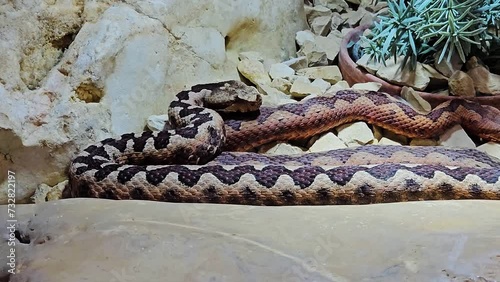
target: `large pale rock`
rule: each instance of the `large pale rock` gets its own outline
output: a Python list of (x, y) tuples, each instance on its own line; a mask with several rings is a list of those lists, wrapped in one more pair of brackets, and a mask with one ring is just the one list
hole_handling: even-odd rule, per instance
[(393, 58), (386, 60), (386, 66), (381, 65), (377, 71), (377, 76), (378, 76), (386, 80), (399, 85), (412, 87), (417, 90), (423, 90), (426, 88), (430, 81), (428, 74), (424, 69), (421, 63), (417, 63), (416, 71), (401, 71), (400, 66), (400, 59), (395, 64)]
[[(0, 151), (5, 157), (0, 158), (0, 171), (9, 169), (17, 173), (17, 201), (27, 201), (37, 186), (43, 183), (51, 187), (66, 179), (67, 165), (78, 150), (95, 141), (127, 132), (142, 131), (149, 115), (165, 113), (169, 102), (176, 93), (194, 84), (238, 78), (237, 68), (238, 54), (245, 51), (258, 51), (271, 62), (283, 61), (295, 54), (294, 34), (306, 28), (303, 1), (288, 0), (277, 3), (268, 0), (246, 1), (223, 0), (212, 2), (197, 0), (188, 3), (179, 0), (145, 1), (112, 1), (34, 1), (8, 2), (0, 6), (0, 98)], [(6, 189), (0, 189), (0, 203), (6, 203)], [(6, 173), (0, 176), (0, 187), (5, 187)]]
[(368, 143), (374, 139), (373, 133), (365, 122), (356, 122), (342, 125), (337, 128), (338, 134), (337, 136), (349, 147), (360, 145), (363, 145)]
[[(24, 205), (17, 208), (20, 235), (30, 240), (29, 244), (16, 241), (16, 274), (8, 277), (6, 255), (0, 257), (2, 281), (18, 282), (23, 281), (158, 281), (160, 276), (166, 281), (375, 281), (495, 281), (500, 275), (500, 241), (498, 237), (500, 230), (500, 201), (438, 201), (352, 206), (290, 207), (265, 207), (222, 205), (159, 203), (139, 201), (118, 201), (83, 199), (72, 199), (36, 205)], [(8, 244), (0, 244), (0, 253), (8, 254)], [(0, 220), (6, 222), (6, 213), (0, 213)]]
[(336, 149), (345, 148), (347, 147), (343, 141), (338, 137), (334, 134), (330, 132), (328, 132), (317, 139), (314, 143), (309, 149), (308, 151), (311, 152), (319, 152), (332, 150)]
[(442, 146), (457, 147), (470, 148), (474, 148), (476, 147), (474, 142), (467, 134), (463, 128), (459, 125), (456, 125), (444, 132), (439, 138), (439, 144), (444, 145)]
[(319, 66), (317, 67), (313, 67), (301, 69), (297, 71), (297, 74), (303, 76), (307, 77), (310, 79), (316, 79), (320, 78), (330, 83), (334, 84), (341, 80), (342, 80), (342, 74), (339, 69), (338, 66)]

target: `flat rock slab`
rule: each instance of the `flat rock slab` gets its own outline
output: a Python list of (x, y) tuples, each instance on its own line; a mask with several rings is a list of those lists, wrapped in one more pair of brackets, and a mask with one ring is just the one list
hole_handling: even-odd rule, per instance
[[(277, 207), (162, 203), (139, 201), (121, 201), (86, 199), (68, 199), (36, 205), (19, 205), (16, 210), (21, 231), (29, 235), (30, 244), (17, 243), (17, 274), (11, 276), (9, 281), (242, 281), (494, 281), (500, 277), (500, 201), (443, 201), (384, 204), (361, 206)], [(6, 206), (2, 206), (2, 220), (6, 221)], [(0, 259), (3, 268), (5, 264), (3, 255)], [(6, 247), (2, 244), (2, 254)]]

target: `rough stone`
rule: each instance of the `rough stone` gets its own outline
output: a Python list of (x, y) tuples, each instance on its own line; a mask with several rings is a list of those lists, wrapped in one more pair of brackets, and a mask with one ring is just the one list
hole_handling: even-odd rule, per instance
[(297, 97), (299, 98), (304, 97), (310, 94), (312, 94), (319, 95), (323, 93), (321, 88), (317, 86), (311, 84), (311, 83), (308, 78), (304, 77), (298, 77), (293, 83), (291, 89), (290, 88), (290, 93), (293, 97)]
[(339, 12), (341, 12), (348, 8), (348, 4), (343, 0), (314, 0), (313, 2), (315, 6), (317, 5), (321, 5), (326, 7), (332, 10)]
[(292, 76), (295, 74), (295, 70), (285, 64), (281, 63), (276, 63), (278, 64), (272, 64), (270, 68), (269, 74), (272, 79), (281, 78), (287, 78)]
[(320, 16), (322, 17), (318, 17), (314, 18), (311, 24), (311, 28), (313, 32), (317, 35), (325, 36), (326, 35), (330, 32), (331, 22), (332, 17), (330, 16)]
[(360, 90), (378, 91), (381, 88), (382, 84), (377, 82), (367, 82), (363, 83), (356, 83), (350, 87), (353, 89)]
[(353, 145), (362, 145), (366, 144), (370, 142), (374, 139), (374, 135), (368, 126), (365, 122), (356, 122), (347, 124), (337, 127), (337, 132), (338, 132), (337, 136), (349, 147)]
[(311, 84), (313, 86), (317, 87), (321, 90), (321, 94), (325, 93), (330, 87), (331, 86), (330, 83), (329, 83), (324, 80), (320, 78), (316, 78)]
[(334, 134), (330, 132), (328, 132), (317, 139), (312, 146), (311, 145), (308, 151), (311, 152), (319, 152), (337, 149), (343, 148), (347, 147), (343, 141), (338, 137)]
[[(0, 256), (1, 279), (12, 282), (29, 281), (149, 281), (165, 276), (170, 281), (341, 281), (457, 281), (495, 281), (500, 275), (500, 241), (498, 237), (500, 230), (500, 203), (496, 201), (434, 201), (354, 206), (263, 207), (222, 205), (161, 203), (141, 201), (118, 201), (87, 199), (72, 199), (36, 205), (17, 206), (19, 232), (30, 237), (29, 245), (16, 240), (18, 273), (7, 278), (6, 256)], [(8, 254), (7, 244), (0, 244), (0, 253)], [(6, 213), (0, 213), (0, 220), (6, 222)], [(1, 235), (8, 235), (4, 227)]]
[(313, 67), (297, 70), (297, 75), (305, 76), (306, 77), (310, 79), (316, 79), (320, 78), (332, 84), (334, 84), (341, 80), (342, 80), (342, 74), (339, 69), (338, 66), (320, 66), (316, 67)]
[(399, 85), (412, 87), (414, 89), (422, 91), (426, 88), (430, 81), (430, 79), (420, 63), (417, 63), (416, 71), (400, 71), (400, 62), (399, 60), (394, 63), (394, 59), (388, 59), (386, 62), (386, 66), (381, 65), (377, 71), (377, 76), (378, 76), (386, 80)]
[(168, 115), (166, 114), (162, 114), (164, 115), (153, 115), (147, 118), (147, 126), (149, 130), (156, 131), (160, 131), (164, 129), (165, 125), (168, 121)]
[(305, 41), (301, 48), (297, 51), (297, 56), (304, 56), (306, 57), (308, 62), (308, 66), (324, 66), (328, 65), (328, 60), (327, 53), (325, 49), (318, 46), (315, 41)]
[(448, 81), (448, 86), (450, 93), (455, 96), (466, 97), (475, 97), (476, 93), (474, 86), (474, 80), (466, 73), (462, 71), (458, 70), (451, 75)]
[(303, 30), (297, 32), (295, 38), (296, 43), (301, 47), (308, 41), (313, 42), (314, 42), (315, 38), (315, 34), (309, 30)]
[(299, 147), (295, 146), (285, 143), (278, 143), (274, 145), (272, 145), (272, 144), (268, 146), (262, 146), (259, 150), (260, 153), (263, 153), (273, 155), (282, 155), (299, 154), (305, 152)]
[(287, 65), (296, 70), (300, 69), (305, 68), (308, 66), (308, 60), (306, 56), (298, 56), (300, 57), (290, 59), (286, 61), (282, 62), (282, 63)]
[(246, 78), (253, 83), (258, 86), (271, 83), (271, 79), (268, 74), (268, 73), (265, 69), (264, 64), (258, 61), (252, 60), (243, 60), (238, 63), (238, 71)]
[(488, 142), (477, 147), (477, 149), (490, 155), (499, 159), (500, 159), (500, 144), (498, 143), (492, 142)]
[(475, 148), (476, 146), (475, 144), (465, 131), (460, 125), (456, 125), (451, 128), (443, 133), (440, 137), (439, 140), (439, 144), (445, 146), (454, 147)]

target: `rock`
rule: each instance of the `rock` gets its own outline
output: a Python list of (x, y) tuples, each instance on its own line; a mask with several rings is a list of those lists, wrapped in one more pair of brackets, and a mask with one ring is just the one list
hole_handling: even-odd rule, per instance
[(270, 84), (271, 80), (262, 63), (258, 61), (252, 60), (243, 60), (238, 63), (238, 70), (243, 76), (256, 85), (260, 86), (264, 84)]
[(377, 91), (381, 88), (382, 84), (377, 82), (366, 82), (364, 83), (356, 83), (351, 87), (352, 89), (361, 90)]
[(324, 95), (326, 96), (330, 96), (335, 95), (336, 92), (340, 90), (344, 90), (350, 88), (349, 84), (346, 81), (342, 80), (340, 81), (339, 81), (330, 87)]
[(259, 52), (253, 51), (247, 51), (245, 52), (240, 52), (238, 57), (240, 61), (245, 60), (249, 60), (258, 61), (262, 63), (264, 63), (264, 59), (263, 55)]
[(319, 95), (323, 93), (321, 88), (317, 86), (312, 85), (308, 78), (304, 77), (298, 77), (293, 83), (291, 89), (290, 88), (290, 93), (293, 97), (297, 97), (299, 98), (304, 97), (310, 94), (312, 94)]
[(477, 147), (477, 149), (490, 155), (499, 159), (500, 159), (500, 144), (498, 143), (492, 142), (488, 142)]
[(347, 21), (345, 22), (351, 26), (355, 26), (365, 15), (366, 14), (371, 14), (365, 10), (364, 7), (360, 7), (356, 10), (352, 10), (347, 12), (348, 13), (341, 14), (342, 18)]
[(343, 148), (347, 148), (347, 147), (343, 141), (334, 134), (330, 132), (324, 134), (315, 141), (313, 145), (309, 148), (308, 152), (319, 152), (326, 151)]
[(427, 64), (422, 64), (423, 68), (430, 80), (429, 82), (429, 86), (431, 86), (434, 88), (445, 88), (448, 84), (448, 77), (445, 76), (440, 73), (433, 67)]
[(153, 115), (147, 118), (147, 126), (149, 130), (154, 131), (160, 131), (164, 129), (165, 127), (165, 125), (168, 121), (168, 115), (166, 114), (162, 115)]
[(386, 60), (386, 66), (381, 65), (377, 72), (377, 76), (378, 76), (392, 83), (397, 84), (403, 86), (408, 86), (418, 90), (422, 91), (426, 88), (430, 81), (430, 79), (420, 63), (417, 63), (416, 71), (400, 71), (400, 59), (395, 64), (393, 58)]
[(273, 79), (270, 85), (272, 87), (286, 94), (290, 94), (290, 91), (292, 84), (289, 80), (282, 78), (275, 78), (277, 79)]
[(347, 124), (337, 127), (338, 136), (348, 147), (352, 147), (352, 145), (362, 145), (367, 144), (374, 139), (373, 133), (365, 122), (356, 122)]
[(448, 83), (449, 90), (451, 94), (455, 96), (466, 97), (473, 97), (477, 94), (474, 88), (474, 82), (470, 76), (466, 73), (462, 71), (458, 70), (453, 73), (450, 77)]
[(372, 74), (375, 74), (382, 64), (378, 63), (371, 59), (369, 54), (364, 54), (361, 58), (356, 61), (356, 63), (357, 65), (362, 67), (368, 72)]
[(402, 145), (402, 144), (388, 138), (384, 137), (383, 137), (378, 141), (378, 145)]
[(315, 6), (320, 5), (324, 6), (332, 10), (339, 12), (341, 12), (347, 8), (348, 8), (348, 4), (343, 0), (314, 0), (313, 2)]
[(461, 60), (459, 56), (456, 52), (451, 56), (450, 62), (447, 62), (446, 57), (440, 62), (438, 64), (438, 59), (440, 55), (440, 52), (436, 52), (434, 56), (434, 67), (442, 74), (447, 77), (449, 77), (456, 71), (461, 70), (464, 63)]
[(292, 76), (295, 74), (295, 70), (291, 68), (285, 64), (281, 63), (276, 63), (278, 64), (272, 64), (270, 68), (269, 75), (270, 75), (272, 79), (281, 78), (287, 78)]
[(320, 78), (332, 84), (334, 84), (341, 80), (342, 80), (342, 75), (339, 68), (336, 66), (320, 66), (316, 67), (313, 67), (297, 70), (297, 75), (305, 76), (306, 77), (310, 79), (316, 79)]
[(324, 66), (328, 65), (328, 59), (326, 51), (322, 48), (318, 46), (315, 42), (311, 41), (305, 41), (305, 42), (302, 46), (297, 52), (297, 56), (304, 56), (306, 57), (308, 62), (308, 66)]
[(439, 144), (445, 146), (453, 147), (474, 148), (477, 146), (475, 144), (460, 125), (456, 125), (444, 132), (444, 134), (440, 136), (439, 140)]
[[(151, 281), (158, 277), (167, 277), (171, 281), (373, 281), (375, 276), (380, 281), (421, 281), (464, 281), (475, 279), (479, 281), (493, 281), (500, 276), (499, 261), (496, 250), (500, 249), (499, 232), (500, 202), (483, 200), (435, 201), (353, 206), (335, 206), (273, 207), (162, 203), (142, 201), (116, 201), (89, 199), (71, 199), (35, 205), (17, 206), (19, 232), (32, 240), (29, 244), (16, 241), (16, 256), (19, 273), (7, 277), (7, 255), (1, 257), (2, 273), (0, 279), (13, 282), (28, 281)], [(8, 254), (8, 244), (1, 244), (1, 254)], [(0, 220), (6, 223), (6, 213), (0, 213)], [(359, 263), (362, 259), (366, 267), (360, 271)]]
[(306, 56), (299, 56), (301, 57), (293, 58), (291, 59), (283, 62), (283, 64), (287, 65), (296, 70), (300, 69), (305, 68), (308, 66), (308, 60)]
[(275, 88), (271, 86), (263, 84), (260, 88), (260, 92), (261, 92), (266, 95), (262, 95), (262, 106), (275, 107), (282, 104), (291, 103), (296, 102), (296, 101), (290, 98), (290, 96)]
[(323, 50), (326, 54), (327, 55), (327, 59), (331, 61), (335, 60), (340, 50), (340, 47), (343, 36), (341, 32), (337, 30), (334, 30), (327, 35), (329, 36), (316, 36), (314, 41), (316, 45), (319, 50)]
[(487, 95), (500, 95), (500, 75), (490, 73), (488, 69), (482, 64), (479, 59), (474, 56), (466, 63), (467, 70), (468, 68), (467, 74), (471, 77), (474, 82), (474, 87), (476, 92)]
[[(201, 1), (192, 1), (187, 4), (179, 0), (165, 1), (146, 1), (134, 2), (102, 1), (81, 1), (7, 2), (0, 7), (0, 98), (4, 106), (0, 108), (0, 150), (5, 157), (0, 159), (0, 169), (4, 172), (8, 169), (17, 172), (17, 203), (28, 202), (38, 186), (43, 183), (51, 187), (67, 178), (67, 166), (76, 153), (93, 142), (125, 133), (143, 131), (148, 116), (165, 113), (170, 101), (176, 93), (195, 84), (239, 78), (236, 70), (238, 54), (245, 51), (258, 51), (269, 61), (282, 61), (295, 54), (294, 34), (307, 27), (302, 0), (288, 0), (272, 4), (274, 9), (268, 9), (268, 0), (258, 0), (252, 2), (221, 0), (214, 6)], [(0, 189), (0, 203), (7, 203), (6, 190)], [(5, 176), (1, 175), (0, 186), (6, 187)], [(242, 5), (249, 9), (239, 9)]]
[(280, 143), (273, 145), (270, 147), (266, 146), (262, 146), (262, 147), (259, 151), (259, 153), (263, 153), (273, 155), (282, 155), (299, 154), (304, 152), (301, 148), (285, 143)]
[(429, 113), (432, 109), (432, 108), (429, 102), (422, 98), (416, 91), (411, 88), (404, 86), (403, 85), (400, 96), (418, 112), (424, 114)]
[(330, 87), (331, 86), (330, 83), (329, 83), (324, 80), (320, 78), (316, 79), (310, 84), (313, 86), (317, 87), (321, 90), (321, 94), (324, 94)]
[(334, 12), (331, 17), (331, 23), (330, 30), (336, 31), (334, 30), (339, 30), (344, 23), (345, 21), (339, 13), (335, 12)]
[(295, 38), (296, 43), (301, 47), (307, 42), (314, 42), (315, 38), (315, 34), (309, 30), (303, 30), (297, 32)]
[(331, 22), (332, 17), (330, 16), (320, 16), (322, 17), (317, 17), (312, 21), (311, 28), (314, 33), (314, 34), (318, 35), (325, 36), (330, 32)]
[(305, 6), (304, 8), (308, 22), (311, 27), (314, 20), (319, 17), (330, 17), (330, 19), (332, 15), (332, 11), (328, 8), (324, 6), (318, 5), (314, 6)]
[(68, 182), (69, 181), (65, 180), (52, 187), (45, 184), (40, 184), (38, 188), (36, 190), (32, 198), (32, 200), (35, 204), (62, 199), (62, 193), (66, 186), (67, 186)]

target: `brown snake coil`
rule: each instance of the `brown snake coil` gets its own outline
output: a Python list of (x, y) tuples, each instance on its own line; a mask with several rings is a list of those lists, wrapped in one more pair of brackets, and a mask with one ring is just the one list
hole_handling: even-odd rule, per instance
[(168, 110), (173, 129), (157, 132), (149, 132), (124, 134), (118, 139), (107, 139), (86, 148), (75, 158), (70, 167), (70, 183), (65, 195), (72, 197), (95, 197), (117, 199), (137, 199), (163, 201), (266, 205), (362, 204), (419, 200), (458, 199), (500, 199), (500, 161), (474, 149), (456, 149), (437, 147), (380, 146), (375, 145), (293, 156), (271, 156), (253, 153), (227, 152), (222, 151), (245, 151), (270, 142), (304, 138), (327, 131), (341, 124), (361, 120), (409, 137), (432, 138), (458, 123), (469, 133), (491, 141), (500, 141), (500, 110), (458, 99), (443, 103), (427, 114), (418, 113), (406, 104), (384, 93), (349, 90), (338, 91), (333, 97), (317, 97), (299, 103), (287, 104), (274, 108), (262, 108), (247, 118), (238, 120), (225, 113), (226, 120), (208, 107), (222, 111), (251, 111), (261, 105), (260, 97), (255, 89), (234, 81), (195, 86), (178, 94)]

